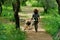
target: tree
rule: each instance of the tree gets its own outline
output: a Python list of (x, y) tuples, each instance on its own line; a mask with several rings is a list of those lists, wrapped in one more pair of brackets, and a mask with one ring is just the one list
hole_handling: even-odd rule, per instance
[(48, 10), (53, 9), (57, 7), (56, 2), (55, 0), (41, 0), (41, 3), (44, 9), (44, 12), (48, 13), (47, 12)]
[(58, 5), (58, 12), (60, 15), (60, 0), (56, 0), (56, 1)]
[(21, 1), (21, 5), (26, 6), (26, 1), (28, 0), (21, 0), (20, 3)]
[(2, 9), (2, 5), (4, 4), (4, 0), (0, 0), (0, 15), (1, 17)]
[(42, 5), (44, 9), (44, 12), (48, 13), (47, 12), (47, 11), (49, 8), (48, 9), (49, 5), (49, 1), (47, 0), (41, 0)]
[(18, 14), (20, 7), (20, 1), (19, 0), (15, 0), (17, 1), (12, 3), (14, 14), (15, 19), (16, 29), (20, 29), (19, 18)]
[(0, 1), (0, 15), (1, 17), (2, 9), (2, 5)]
[(48, 8), (49, 5), (48, 0), (45, 0), (45, 6), (43, 6), (44, 8), (44, 12), (48, 13), (47, 12)]

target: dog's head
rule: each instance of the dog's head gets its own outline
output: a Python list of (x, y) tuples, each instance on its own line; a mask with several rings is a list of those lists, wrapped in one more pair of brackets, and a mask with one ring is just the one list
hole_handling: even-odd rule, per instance
[(26, 18), (25, 23), (30, 22), (31, 22), (31, 19), (27, 19)]
[(26, 25), (30, 25), (31, 24), (31, 20), (30, 19), (26, 19), (25, 25), (26, 23)]

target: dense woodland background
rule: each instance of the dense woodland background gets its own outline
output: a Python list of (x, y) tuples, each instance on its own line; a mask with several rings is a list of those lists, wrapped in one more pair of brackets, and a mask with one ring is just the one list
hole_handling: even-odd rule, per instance
[[(28, 7), (37, 7), (38, 8), (40, 7), (40, 8), (43, 8), (43, 12), (40, 12), (40, 16), (44, 16), (44, 18), (40, 20), (42, 20), (42, 22), (44, 25), (43, 26), (44, 29), (47, 31), (50, 35), (52, 35), (53, 40), (60, 40), (59, 38), (60, 36), (58, 34), (60, 32), (60, 0), (0, 0), (0, 40), (25, 40), (26, 39), (26, 33), (25, 32), (21, 31), (21, 29), (20, 30), (18, 29), (16, 30), (16, 28), (19, 28), (21, 26), (19, 25), (19, 21), (20, 19), (19, 19), (20, 17), (18, 16), (18, 12), (20, 14), (22, 11), (24, 15), (23, 7), (26, 7), (27, 8), (26, 6), (28, 6)], [(13, 10), (14, 8), (12, 4), (13, 2), (15, 4), (16, 2), (17, 1), (17, 5), (15, 5), (16, 7), (15, 10)], [(14, 16), (16, 14), (16, 16)], [(7, 22), (9, 22), (8, 24)], [(12, 22), (11, 24), (10, 22)], [(16, 23), (16, 25), (14, 23)], [(15, 10), (17, 10), (15, 11)], [(19, 11), (18, 10), (19, 10)], [(18, 19), (17, 18), (18, 18)], [(16, 21), (17, 20), (17, 21)], [(13, 24), (12, 23), (13, 23)], [(18, 27), (19, 26), (19, 27)], [(58, 35), (58, 36), (57, 35)]]

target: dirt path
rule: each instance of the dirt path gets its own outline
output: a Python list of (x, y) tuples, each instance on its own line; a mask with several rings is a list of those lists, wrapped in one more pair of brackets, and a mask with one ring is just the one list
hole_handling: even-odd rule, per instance
[[(46, 30), (42, 28), (42, 25), (44, 25), (40, 22), (37, 34), (35, 31), (33, 26), (33, 29), (29, 30), (26, 30), (27, 35), (27, 39), (25, 40), (52, 40), (51, 34), (50, 36), (46, 31), (44, 31)], [(24, 7), (22, 11), (24, 12), (19, 13), (20, 17), (20, 19), (26, 19), (24, 20), (31, 18), (32, 17), (32, 13), (34, 12), (31, 11), (34, 11), (32, 10), (36, 8), (41, 11), (40, 12), (44, 11), (43, 10), (42, 8), (37, 8), (37, 7), (32, 8), (30, 7), (26, 7), (25, 9)], [(44, 18), (44, 16), (40, 16), (40, 18)], [(20, 27), (22, 28), (23, 31), (24, 29), (24, 27)]]
[[(42, 28), (42, 25), (44, 25), (40, 22), (37, 34), (35, 31), (33, 26), (33, 29), (29, 30), (26, 30), (27, 36), (26, 40), (52, 40), (51, 34), (50, 36), (45, 30), (45, 29)], [(31, 18), (33, 11), (32, 13), (33, 9), (35, 9), (37, 7), (31, 8), (28, 7), (24, 9), (23, 7), (23, 12), (19, 13), (21, 19), (24, 19)], [(7, 22), (11, 23), (8, 21), (4, 19), (2, 17), (0, 21), (2, 21), (6, 23), (9, 23)], [(41, 7), (40, 9), (38, 8), (36, 9), (39, 9), (42, 13), (43, 9)], [(22, 30), (24, 30), (24, 27), (21, 26)], [(40, 18), (45, 18), (42, 16), (40, 16)], [(26, 14), (25, 15), (25, 13), (26, 13)], [(23, 23), (23, 25), (24, 25), (24, 24)]]
[(51, 36), (47, 33), (43, 31), (40, 31), (36, 33), (33, 31), (29, 32), (27, 32), (27, 40), (52, 40)]
[[(27, 36), (26, 40), (53, 40), (51, 36), (51, 35), (48, 34), (45, 29), (42, 28), (42, 24), (43, 25), (41, 22), (38, 28), (38, 32), (36, 34), (34, 27), (32, 27), (34, 28), (30, 30), (26, 30)], [(22, 31), (24, 28), (25, 27), (22, 27)]]
[[(34, 28), (31, 30), (26, 30), (27, 36), (26, 40), (52, 40), (52, 37), (43, 29), (41, 25), (39, 25), (38, 32), (36, 33), (34, 29)], [(3, 21), (3, 23), (11, 23), (3, 18), (2, 17), (0, 21), (2, 22)], [(22, 29), (24, 29), (23, 26)], [(3, 19), (4, 19), (5, 20), (3, 20)]]
[[(43, 29), (41, 25), (39, 25), (38, 30), (38, 32), (36, 34), (34, 27), (32, 27), (34, 28), (30, 30), (26, 30), (27, 36), (26, 40), (53, 40), (51, 36), (51, 35), (48, 34), (45, 30), (46, 29)], [(22, 28), (23, 30), (23, 27)]]
[[(52, 40), (51, 34), (50, 36), (42, 27), (43, 24), (41, 23), (39, 26), (37, 34), (34, 29), (34, 28), (31, 30), (26, 30), (27, 37), (26, 40)], [(0, 18), (1, 20), (0, 19), (1, 23), (3, 20), (3, 23), (11, 23), (3, 18)], [(24, 27), (20, 27), (23, 29), (24, 29)]]
[[(43, 29), (41, 25), (43, 24), (41, 23), (38, 28), (38, 32), (36, 34), (34, 27), (32, 27), (34, 28), (30, 30), (26, 30), (27, 36), (26, 40), (53, 40), (51, 36), (51, 35), (48, 34), (45, 30), (46, 29)], [(22, 27), (22, 30), (24, 30), (24, 27)]]
[[(33, 26), (30, 27), (33, 27), (31, 30), (26, 30), (27, 36), (26, 40), (52, 40), (51, 34), (50, 36), (46, 31), (44, 31), (46, 30), (42, 28), (43, 23), (42, 25), (41, 21), (38, 27), (40, 28), (38, 28), (38, 32), (36, 34), (34, 27)], [(31, 7), (25, 7), (21, 8), (24, 9), (22, 11), (24, 12), (19, 13), (20, 19), (26, 19), (24, 20), (31, 18), (32, 17), (33, 9), (37, 8), (39, 11), (40, 12), (44, 11), (43, 10), (43, 8)], [(44, 18), (44, 16), (40, 16), (40, 18)], [(20, 27), (22, 28), (23, 31), (24, 29), (24, 27)]]
[(45, 29), (42, 28), (43, 23), (40, 22), (38, 26), (38, 32), (36, 33), (34, 29), (34, 28), (31, 30), (27, 31), (27, 40), (52, 40), (52, 39), (51, 35), (48, 34)]

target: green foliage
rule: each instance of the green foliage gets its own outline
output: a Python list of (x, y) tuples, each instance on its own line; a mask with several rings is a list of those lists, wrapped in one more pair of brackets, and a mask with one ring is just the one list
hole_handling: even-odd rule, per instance
[(2, 18), (3, 17), (4, 17), (10, 20), (14, 21), (14, 13), (11, 6), (3, 6)]
[(4, 5), (5, 5), (8, 6), (6, 5), (10, 6), (12, 2), (12, 0), (4, 0)]
[(39, 2), (35, 0), (28, 0), (26, 3), (26, 5), (29, 5), (33, 7), (40, 7), (41, 6), (41, 2)]
[(38, 6), (40, 6), (36, 4), (38, 4), (38, 2), (33, 0), (34, 1), (31, 1), (32, 6), (35, 6), (33, 7)]
[[(54, 9), (55, 10), (51, 9), (51, 10), (48, 10), (48, 14), (43, 15), (46, 17), (42, 19), (42, 21), (44, 24), (43, 28), (45, 28), (48, 33), (52, 35), (53, 39), (55, 39), (56, 35), (57, 34), (59, 29), (60, 29), (60, 16), (56, 13), (58, 13), (57, 10), (58, 9)], [(56, 39), (57, 39), (57, 38), (56, 37)]]
[(43, 6), (45, 6), (49, 8), (56, 8), (57, 5), (55, 0), (41, 0), (42, 7)]
[(22, 6), (26, 6), (26, 1), (28, 0), (20, 0), (20, 2)]
[(4, 4), (4, 0), (0, 0), (0, 3)]
[(28, 3), (26, 4), (30, 5), (29, 4), (33, 6), (34, 7), (44, 7), (45, 6), (49, 8), (56, 8), (57, 4), (55, 0), (29, 0), (27, 1)]
[(59, 27), (58, 24), (56, 17), (47, 17), (42, 20), (44, 23), (44, 27), (48, 33), (49, 32), (52, 36), (55, 35), (57, 32)]
[(16, 30), (14, 25), (10, 24), (4, 24), (0, 22), (0, 40), (25, 40), (26, 37), (25, 32), (19, 31), (21, 30)]
[(48, 16), (54, 16), (52, 17), (56, 16), (60, 16), (58, 14), (58, 9), (56, 7), (55, 9), (51, 9), (47, 10), (47, 13), (43, 12), (39, 15)]
[(29, 1), (27, 1), (26, 4), (27, 6), (31, 6), (33, 4)]
[(48, 33), (51, 34), (54, 40), (57, 39), (56, 36), (58, 32), (58, 31), (60, 28), (60, 17), (50, 16), (48, 17), (47, 17), (43, 19), (42, 20), (43, 24), (44, 22), (44, 27), (42, 28), (45, 28)]

